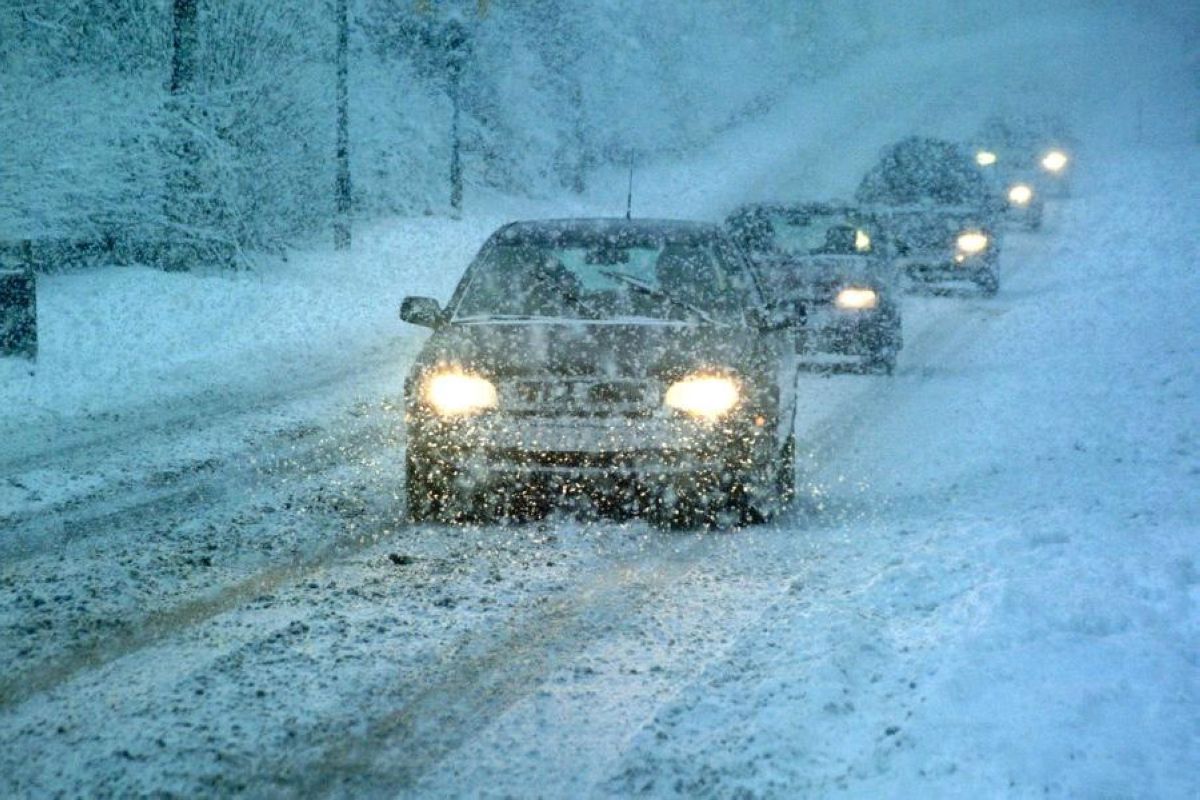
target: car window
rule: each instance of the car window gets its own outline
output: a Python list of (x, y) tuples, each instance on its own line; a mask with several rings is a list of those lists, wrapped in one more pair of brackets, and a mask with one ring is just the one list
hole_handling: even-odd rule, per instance
[(744, 301), (746, 279), (710, 241), (684, 242), (667, 241), (626, 243), (599, 241), (562, 244), (497, 242), (482, 253), (465, 280), (454, 314), (459, 319), (491, 315), (581, 318), (640, 317), (682, 320), (708, 315), (727, 319), (733, 317)]

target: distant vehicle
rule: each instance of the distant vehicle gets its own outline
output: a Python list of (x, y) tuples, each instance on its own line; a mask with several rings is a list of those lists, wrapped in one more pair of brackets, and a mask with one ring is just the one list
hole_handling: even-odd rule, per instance
[(758, 204), (741, 207), (727, 218), (726, 227), (755, 263), (759, 279), (771, 298), (795, 305), (800, 326), (800, 352), (806, 356), (830, 356), (855, 358), (864, 368), (891, 374), (903, 343), (898, 278), (886, 241), (873, 218), (848, 204), (810, 203), (792, 205)]
[(780, 512), (794, 492), (795, 350), (790, 318), (769, 310), (746, 257), (717, 225), (672, 221), (598, 219), (521, 222), (503, 226), (485, 242), (443, 310), (433, 298), (408, 297), (400, 308), (402, 320), (434, 329), (406, 380), (407, 500), (411, 519), (452, 521), (534, 513), (564, 494), (585, 494), (602, 506), (675, 526), (730, 518), (753, 523)]
[(986, 172), (995, 175), (996, 183), (1007, 191), (1019, 183), (1029, 186), (1038, 197), (1062, 197), (1070, 194), (1070, 181), (1075, 143), (1062, 121), (1052, 116), (1028, 116), (994, 116), (987, 119), (970, 143), (975, 162)]
[(16, 355), (36, 360), (38, 348), (37, 328), (36, 277), (26, 260), (21, 254), (19, 246), (0, 242), (0, 356)]
[(1031, 175), (997, 174), (994, 182), (997, 193), (1003, 198), (1003, 217), (1006, 221), (1030, 231), (1041, 229), (1044, 215), (1044, 200), (1041, 195), (1041, 183)]
[(855, 197), (875, 215), (895, 250), (895, 262), (913, 288), (949, 289), (972, 284), (987, 296), (999, 289), (998, 261), (1001, 247), (1000, 213), (1004, 210), (972, 157), (962, 148), (948, 141), (911, 136), (885, 149), (878, 163), (865, 175)]

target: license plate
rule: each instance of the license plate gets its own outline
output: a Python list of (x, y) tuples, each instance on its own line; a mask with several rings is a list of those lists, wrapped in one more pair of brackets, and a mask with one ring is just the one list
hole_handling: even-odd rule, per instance
[(488, 438), (496, 447), (543, 452), (615, 452), (646, 449), (654, 447), (664, 440), (665, 434), (658, 425), (643, 422), (630, 425), (618, 424), (610, 426), (583, 425), (579, 424), (557, 425), (519, 421), (499, 422)]

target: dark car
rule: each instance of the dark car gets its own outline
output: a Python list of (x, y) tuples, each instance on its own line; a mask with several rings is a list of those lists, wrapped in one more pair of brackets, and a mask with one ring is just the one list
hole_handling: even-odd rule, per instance
[(785, 505), (794, 490), (795, 351), (789, 319), (768, 309), (747, 259), (718, 226), (684, 221), (598, 220), (526, 221), (503, 226), (484, 243), (444, 310), (431, 298), (407, 297), (400, 312), (403, 320), (435, 329), (406, 379), (408, 513), (414, 520), (490, 518), (544, 508), (552, 497), (582, 495), (611, 510), (683, 525), (737, 515), (748, 522), (770, 517)]
[(0, 356), (17, 355), (35, 359), (37, 355), (37, 324), (36, 277), (27, 260), (16, 247), (0, 245)]
[(895, 262), (914, 288), (948, 289), (971, 283), (990, 296), (999, 289), (998, 261), (1001, 247), (1000, 213), (1003, 209), (990, 184), (966, 150), (951, 142), (912, 136), (885, 149), (878, 163), (867, 173), (856, 192), (856, 201), (869, 207), (895, 249)]
[(897, 273), (889, 254), (889, 248), (873, 217), (845, 203), (808, 203), (804, 204), (758, 204), (741, 207), (727, 218), (726, 226), (733, 238), (747, 251), (755, 265), (761, 285), (774, 300), (794, 304), (799, 322), (800, 352), (809, 357), (852, 358), (867, 369), (891, 373), (902, 345), (902, 330)]
[(1068, 196), (1070, 192), (1070, 180), (1075, 142), (1062, 121), (1052, 116), (1040, 115), (993, 116), (987, 119), (970, 143), (974, 159), (984, 171), (995, 175), (996, 182), (1007, 191), (1023, 183), (1032, 190), (1035, 198)]

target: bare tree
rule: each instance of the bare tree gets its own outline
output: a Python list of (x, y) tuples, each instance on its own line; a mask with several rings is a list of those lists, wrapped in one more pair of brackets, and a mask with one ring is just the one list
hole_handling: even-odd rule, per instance
[(341, 250), (348, 249), (351, 244), (350, 212), (351, 208), (351, 183), (349, 153), (348, 86), (348, 59), (349, 19), (348, 0), (337, 0), (336, 11), (337, 23), (336, 70), (336, 162), (334, 238), (335, 248)]
[(198, 0), (173, 0), (173, 41), (169, 107), (170, 131), (170, 161), (168, 168), (165, 216), (168, 224), (167, 239), (163, 246), (164, 267), (169, 270), (188, 270), (193, 254), (182, 243), (191, 237), (185, 233), (195, 225), (195, 197), (199, 189), (198, 166), (199, 154), (190, 130), (190, 110), (196, 70)]

